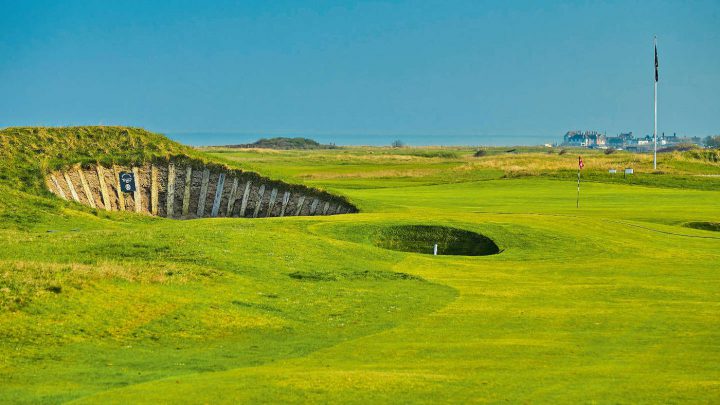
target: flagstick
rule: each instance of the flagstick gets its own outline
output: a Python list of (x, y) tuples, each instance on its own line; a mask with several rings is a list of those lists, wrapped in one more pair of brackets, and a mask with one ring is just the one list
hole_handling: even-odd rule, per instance
[[(654, 144), (653, 169), (656, 170), (657, 168), (657, 75), (654, 78), (654, 128), (653, 132)], [(656, 63), (657, 64), (657, 40), (656, 35), (654, 38), (654, 44)], [(655, 67), (657, 72), (657, 65)]]
[(577, 193), (576, 208), (579, 208), (579, 203), (580, 185), (580, 167), (578, 167), (578, 174), (577, 189)]

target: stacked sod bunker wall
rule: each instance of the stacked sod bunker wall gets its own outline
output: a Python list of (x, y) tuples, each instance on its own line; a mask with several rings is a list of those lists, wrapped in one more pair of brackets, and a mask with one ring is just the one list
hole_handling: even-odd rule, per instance
[[(98, 164), (82, 166), (77, 165), (50, 172), (46, 177), (46, 184), (51, 192), (66, 200), (75, 201), (94, 208), (110, 211), (128, 211), (175, 219), (187, 219), (207, 217), (272, 217), (326, 215), (356, 213), (358, 209), (343, 198), (312, 188), (271, 180), (253, 173), (187, 159), (180, 159), (125, 166), (116, 165), (109, 167)], [(135, 175), (136, 192), (127, 193), (120, 190), (119, 176), (121, 172), (131, 172)]]

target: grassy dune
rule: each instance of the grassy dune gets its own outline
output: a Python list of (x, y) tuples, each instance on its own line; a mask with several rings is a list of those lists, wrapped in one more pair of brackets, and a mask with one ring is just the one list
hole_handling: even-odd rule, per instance
[[(495, 148), (481, 158), (472, 157), (473, 149), (352, 148), (320, 151), (189, 151), (207, 160), (220, 161), (279, 179), (321, 187), (346, 196), (361, 209), (361, 214), (317, 217), (175, 221), (128, 214), (99, 212), (59, 200), (33, 188), (0, 181), (0, 375), (0, 401), (14, 403), (239, 402), (501, 402), (718, 402), (720, 396), (720, 233), (688, 223), (720, 223), (719, 163), (686, 153), (661, 155), (660, 174), (653, 174), (646, 155), (588, 153), (580, 209), (575, 208), (575, 151), (560, 155), (532, 149), (509, 153)], [(503, 252), (489, 256), (438, 256), (392, 251), (377, 247), (382, 230), (405, 225), (451, 226), (491, 237)], [(639, 175), (627, 179), (607, 174), (607, 167), (633, 165)], [(6, 165), (4, 179), (20, 179), (18, 170)]]

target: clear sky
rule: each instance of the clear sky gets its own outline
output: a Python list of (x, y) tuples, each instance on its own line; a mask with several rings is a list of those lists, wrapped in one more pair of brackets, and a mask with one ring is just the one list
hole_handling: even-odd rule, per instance
[(720, 1), (572, 2), (528, 1), (278, 1), (0, 1), (0, 126), (97, 124), (141, 126), (159, 132), (234, 132), (276, 134), (314, 134), (561, 135), (568, 129), (606, 130), (609, 134), (630, 130), (641, 135), (652, 131), (653, 34), (658, 34), (660, 59), (659, 130), (699, 136), (720, 133)]

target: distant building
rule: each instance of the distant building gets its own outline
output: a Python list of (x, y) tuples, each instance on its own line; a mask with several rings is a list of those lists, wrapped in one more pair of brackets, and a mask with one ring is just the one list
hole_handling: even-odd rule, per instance
[(617, 137), (608, 137), (606, 143), (608, 147), (611, 147), (617, 149), (622, 148), (626, 146), (626, 142), (622, 139)]
[(674, 132), (672, 136), (667, 136), (663, 133), (658, 139), (658, 144), (665, 146), (673, 146), (681, 144), (690, 144), (700, 146), (702, 145), (702, 139), (699, 137), (684, 137), (678, 136)]
[(606, 136), (596, 131), (569, 131), (564, 135), (563, 142), (563, 146), (573, 146), (593, 148), (594, 147), (603, 147), (606, 143)]
[(606, 145), (613, 148), (618, 149), (622, 149), (626, 147), (631, 144), (634, 138), (632, 132), (626, 133), (621, 133), (617, 136), (613, 137), (607, 137), (606, 141)]
[[(647, 151), (653, 147), (654, 140), (652, 135), (646, 135), (643, 137), (635, 138), (632, 132), (620, 133), (619, 135), (609, 137), (597, 131), (568, 131), (564, 136), (562, 146), (570, 146), (605, 149), (605, 148), (624, 149), (639, 151)], [(682, 137), (674, 133), (670, 136), (666, 136), (664, 132), (658, 136), (657, 142), (659, 146), (670, 147), (680, 144), (689, 144), (702, 145), (702, 139), (698, 137)]]
[(635, 142), (636, 145), (638, 146), (642, 146), (651, 144), (653, 141), (653, 137), (649, 135), (647, 135), (643, 138), (638, 138)]

